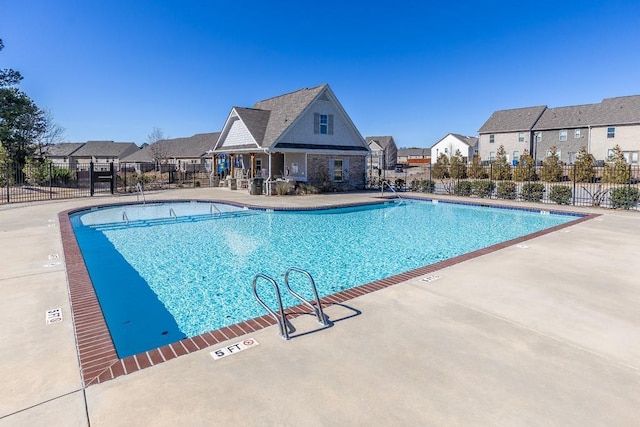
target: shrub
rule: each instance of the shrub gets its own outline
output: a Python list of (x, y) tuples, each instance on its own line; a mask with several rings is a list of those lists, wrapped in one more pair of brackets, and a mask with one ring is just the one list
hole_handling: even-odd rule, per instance
[(449, 160), (446, 154), (443, 153), (438, 157), (435, 165), (433, 165), (431, 173), (433, 178), (438, 179), (443, 179), (449, 177)]
[(549, 155), (543, 160), (543, 164), (541, 172), (541, 180), (549, 182), (557, 182), (562, 180), (563, 174), (563, 168), (558, 155), (557, 151), (557, 147), (553, 146), (548, 150), (550, 151)]
[(572, 169), (571, 178), (577, 182), (593, 182), (595, 179), (595, 159), (593, 155), (588, 153), (585, 146), (582, 146), (579, 150), (576, 157), (575, 163)]
[(450, 169), (450, 177), (454, 179), (462, 179), (466, 178), (467, 172), (467, 168), (465, 164), (460, 150), (456, 150), (455, 155), (451, 157), (449, 171)]
[(495, 183), (491, 181), (485, 180), (481, 180), (472, 182), (472, 194), (481, 198), (490, 197), (495, 187)]
[(538, 202), (542, 200), (544, 191), (544, 185), (540, 183), (527, 183), (522, 186), (521, 195), (521, 199), (527, 201), (533, 201)]
[(503, 181), (498, 183), (497, 188), (497, 197), (502, 199), (515, 200), (517, 196), (517, 187), (515, 182), (509, 181)]
[(320, 188), (311, 184), (305, 183), (299, 183), (298, 188), (299, 195), (300, 194), (318, 194), (322, 191), (321, 190)]
[(293, 188), (294, 187), (292, 183), (288, 181), (277, 181), (276, 184), (275, 190), (277, 195), (287, 195)]
[(471, 196), (472, 192), (472, 183), (468, 181), (460, 181), (455, 185), (454, 190), (454, 194), (460, 196), (464, 196), (468, 197)]
[(491, 178), (494, 180), (511, 180), (511, 167), (507, 160), (507, 156), (506, 151), (502, 145), (498, 149), (496, 153), (496, 157), (492, 164), (491, 169)]
[(472, 161), (471, 165), (468, 170), (468, 177), (475, 179), (484, 179), (488, 178), (488, 174), (482, 164), (479, 156), (475, 155)]
[(200, 187), (201, 185), (200, 181), (196, 180), (194, 184), (194, 187)]
[(558, 204), (563, 204), (568, 205), (571, 203), (572, 191), (571, 187), (561, 185), (555, 185), (551, 187), (549, 197), (552, 201)]
[(426, 192), (429, 193), (433, 193), (435, 190), (435, 182), (432, 180), (420, 180), (418, 184), (418, 191)]
[(624, 157), (624, 154), (618, 144), (613, 149), (611, 154), (608, 159), (603, 174), (603, 181), (609, 183), (624, 184), (629, 182), (630, 178), (630, 169)]
[(405, 184), (405, 180), (400, 178), (396, 178), (394, 182), (395, 188), (399, 190), (404, 188)]
[(516, 181), (533, 181), (537, 180), (536, 171), (533, 158), (529, 154), (528, 150), (524, 150), (523, 154), (520, 157), (518, 164), (513, 171), (513, 179)]
[(615, 209), (619, 208), (628, 209), (637, 205), (637, 204), (640, 199), (640, 191), (635, 187), (629, 187), (626, 186), (622, 187), (618, 187), (610, 190), (610, 197), (611, 207)]

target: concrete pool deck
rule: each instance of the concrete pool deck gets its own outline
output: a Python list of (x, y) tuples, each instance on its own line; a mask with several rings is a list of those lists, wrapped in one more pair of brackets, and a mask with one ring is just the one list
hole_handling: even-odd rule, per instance
[[(283, 342), (274, 326), (249, 334), (259, 345), (216, 361), (209, 355), (213, 350), (243, 340), (238, 338), (99, 384), (82, 387), (57, 215), (59, 211), (91, 205), (135, 201), (135, 196), (115, 196), (32, 204), (0, 206), (0, 320), (3, 324), (0, 346), (0, 425), (96, 426), (107, 425), (362, 425), (638, 425), (640, 414), (640, 300), (639, 264), (640, 213), (571, 207), (576, 212), (602, 214), (596, 218), (530, 240), (435, 272), (440, 279), (428, 282), (414, 279), (329, 307), (326, 311), (335, 326)], [(372, 200), (377, 193), (279, 197), (250, 196), (243, 192), (204, 188), (148, 193), (147, 199), (217, 199), (272, 206), (311, 206)], [(45, 326), (45, 310), (62, 307), (63, 322)], [(299, 333), (318, 328), (312, 320), (304, 317), (292, 320)], [(529, 205), (537, 209), (557, 209), (548, 205)]]

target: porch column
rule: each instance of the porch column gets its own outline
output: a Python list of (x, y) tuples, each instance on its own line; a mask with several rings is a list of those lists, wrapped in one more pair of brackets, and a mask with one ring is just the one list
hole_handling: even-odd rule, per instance
[(235, 154), (231, 154), (230, 157), (230, 176), (231, 178), (235, 178), (235, 164), (234, 166), (235, 160)]
[(251, 178), (255, 178), (255, 153), (251, 153), (250, 156), (250, 176)]

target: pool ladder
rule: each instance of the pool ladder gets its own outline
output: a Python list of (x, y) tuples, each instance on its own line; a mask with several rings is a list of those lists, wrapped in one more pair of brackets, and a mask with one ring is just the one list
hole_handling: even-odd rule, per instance
[[(290, 267), (285, 274), (285, 285), (288, 292), (302, 303), (313, 311), (319, 323), (324, 326), (329, 326), (330, 324), (323, 312), (316, 285), (310, 273), (305, 270), (295, 267)], [(274, 279), (262, 273), (258, 273), (254, 278), (253, 283), (253, 292), (256, 299), (265, 309), (271, 317), (275, 319), (279, 327), (280, 335), (286, 340), (290, 340), (289, 329), (287, 326), (287, 321), (282, 302), (280, 288)], [(303, 274), (308, 278), (313, 291), (315, 304), (305, 299), (291, 288), (289, 281), (289, 276), (291, 272), (297, 272)], [(263, 279), (271, 284), (277, 297), (278, 307), (278, 313), (271, 309), (259, 296), (257, 290), (258, 279)]]

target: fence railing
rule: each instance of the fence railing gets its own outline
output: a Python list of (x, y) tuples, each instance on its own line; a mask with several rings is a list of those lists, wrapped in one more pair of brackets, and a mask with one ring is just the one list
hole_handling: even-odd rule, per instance
[(141, 183), (146, 190), (207, 186), (209, 185), (209, 174), (202, 165), (190, 164), (176, 171), (175, 166), (162, 167), (160, 171), (139, 170), (139, 165), (123, 163), (79, 163), (72, 166), (49, 163), (29, 163), (23, 166), (9, 162), (0, 164), (0, 204), (85, 197), (104, 194), (135, 192), (137, 183)]
[(379, 177), (370, 178), (368, 185), (372, 188), (379, 188), (381, 181), (389, 181), (398, 188), (404, 190), (478, 198), (500, 199), (518, 201), (528, 201), (552, 204), (580, 206), (591, 206), (611, 208), (637, 209), (640, 198), (640, 165), (620, 165), (606, 164), (605, 166), (579, 167), (572, 165), (556, 165), (552, 167), (519, 165), (521, 166), (471, 165), (442, 166), (435, 164), (407, 170), (403, 173), (389, 173), (385, 178)]

